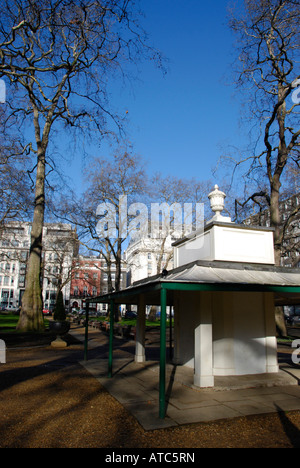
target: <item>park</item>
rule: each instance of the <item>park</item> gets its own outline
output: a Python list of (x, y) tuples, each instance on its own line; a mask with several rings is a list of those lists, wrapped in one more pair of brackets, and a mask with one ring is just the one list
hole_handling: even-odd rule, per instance
[[(3, 0), (0, 6), (0, 448), (102, 448), (101, 455), (117, 462), (198, 462), (200, 447), (299, 447), (300, 419), (299, 353), (300, 297), (299, 74), (299, 3), (292, 0), (239, 0), (235, 5), (219, 0), (212, 3), (133, 0)], [(122, 458), (128, 448), (132, 457)]]

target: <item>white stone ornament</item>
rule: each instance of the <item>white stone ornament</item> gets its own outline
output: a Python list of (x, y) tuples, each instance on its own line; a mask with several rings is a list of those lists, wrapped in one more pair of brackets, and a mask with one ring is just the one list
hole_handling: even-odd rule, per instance
[(231, 222), (231, 218), (222, 216), (221, 213), (223, 210), (225, 205), (225, 201), (226, 195), (224, 192), (220, 191), (218, 185), (215, 185), (214, 189), (208, 196), (210, 203), (212, 211), (215, 213), (214, 217), (209, 222), (216, 221)]

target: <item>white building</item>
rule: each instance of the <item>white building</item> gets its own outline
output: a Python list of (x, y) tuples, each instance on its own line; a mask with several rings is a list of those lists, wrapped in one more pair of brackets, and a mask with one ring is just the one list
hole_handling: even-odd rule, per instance
[[(202, 232), (189, 239), (182, 239), (174, 244), (175, 267), (179, 272), (180, 280), (186, 279), (190, 282), (198, 285), (200, 291), (180, 291), (175, 298), (175, 344), (174, 361), (183, 365), (194, 368), (194, 385), (202, 387), (213, 387), (215, 376), (278, 373), (276, 333), (275, 326), (273, 288), (284, 286), (284, 281), (299, 281), (300, 277), (290, 275), (288, 280), (281, 272), (274, 269), (275, 263), (273, 241), (273, 229), (233, 224), (230, 218), (221, 215), (224, 205), (225, 194), (216, 188), (210, 195), (212, 209), (216, 214), (207, 224)], [(201, 284), (212, 285), (206, 289), (201, 290)]]
[(5, 227), (0, 240), (0, 307), (5, 307), (10, 306), (15, 308), (19, 308), (22, 293), (25, 288), (25, 284), (26, 268), (30, 244), (30, 239), (31, 223), (19, 223), (11, 222)]
[(140, 238), (131, 241), (125, 253), (125, 257), (127, 266), (127, 284), (129, 285), (135, 282), (154, 275), (161, 273), (163, 269), (173, 269), (173, 249), (172, 244), (173, 240), (170, 235), (164, 239), (154, 238), (148, 236)]
[(65, 303), (65, 306), (69, 306), (72, 274), (73, 262), (73, 258), (78, 255), (79, 245), (76, 230), (72, 229), (71, 224), (54, 223), (45, 223), (43, 230), (43, 296), (44, 308), (50, 310), (54, 308), (58, 285), (62, 285), (62, 290)]
[[(63, 286), (63, 292), (66, 305), (68, 305), (70, 294), (70, 273), (72, 266), (73, 256), (78, 254), (78, 244), (76, 231), (72, 229), (71, 225), (58, 223), (45, 223), (43, 230), (43, 260), (42, 279), (43, 299), (45, 308), (52, 308), (55, 302), (57, 286), (60, 282)], [(10, 222), (5, 226), (0, 239), (0, 307), (9, 307), (18, 308), (21, 304), (22, 296), (25, 290), (26, 271), (30, 245), (31, 227), (31, 223), (27, 222)]]

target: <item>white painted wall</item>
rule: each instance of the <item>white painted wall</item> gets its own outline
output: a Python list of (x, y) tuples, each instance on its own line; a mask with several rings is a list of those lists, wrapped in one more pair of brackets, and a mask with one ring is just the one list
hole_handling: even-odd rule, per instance
[(273, 231), (264, 229), (252, 229), (230, 223), (214, 223), (207, 227), (205, 231), (201, 232), (192, 239), (188, 239), (180, 243), (175, 243), (174, 248), (175, 267), (179, 267), (197, 260), (211, 261), (220, 261), (239, 262), (274, 265), (275, 261), (274, 257), (273, 236)]
[(276, 338), (273, 305), (274, 299), (272, 293), (222, 292), (201, 292), (197, 293), (177, 292), (175, 300), (175, 347), (174, 358), (176, 363), (194, 368), (195, 373), (194, 384), (202, 387), (213, 386), (213, 376), (258, 374), (274, 372), (278, 372), (278, 368), (276, 348)]
[(214, 375), (234, 375), (257, 374), (272, 372), (278, 372), (276, 349), (275, 327), (274, 322), (274, 310), (272, 319), (272, 295), (266, 293), (224, 292), (218, 294), (218, 298), (214, 301), (213, 310), (213, 321)]

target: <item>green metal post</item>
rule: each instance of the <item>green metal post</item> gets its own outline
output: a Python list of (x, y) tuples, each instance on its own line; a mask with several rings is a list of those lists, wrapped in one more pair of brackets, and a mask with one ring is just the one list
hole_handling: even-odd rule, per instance
[(110, 378), (112, 377), (112, 373), (113, 353), (113, 341), (114, 321), (114, 302), (115, 301), (111, 300), (110, 305), (110, 323), (109, 342), (109, 350), (108, 369), (108, 377)]
[(87, 361), (88, 359), (88, 330), (89, 312), (89, 302), (86, 302), (86, 307), (85, 324), (85, 333), (84, 350), (84, 360)]
[(166, 411), (165, 390), (166, 368), (166, 317), (167, 295), (167, 290), (163, 288), (161, 290), (161, 313), (160, 320), (161, 318), (160, 329), (160, 369), (159, 392), (159, 415), (160, 419), (164, 419)]
[(169, 358), (171, 362), (173, 358), (173, 350), (172, 343), (173, 339), (172, 332), (172, 323), (173, 307), (170, 307), (169, 325)]

